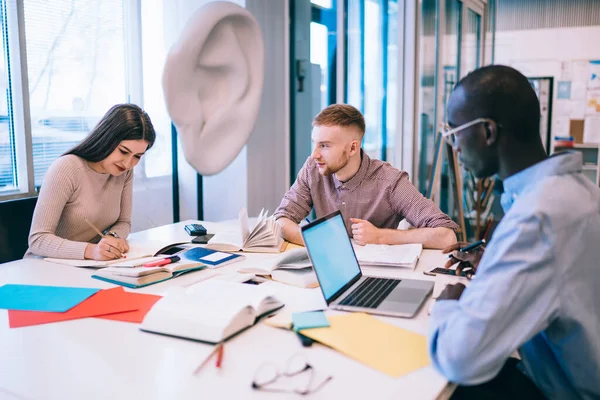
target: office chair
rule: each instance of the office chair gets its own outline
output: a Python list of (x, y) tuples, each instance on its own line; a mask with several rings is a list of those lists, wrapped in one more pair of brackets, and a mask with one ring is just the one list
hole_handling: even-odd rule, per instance
[(37, 197), (30, 197), (28, 198), (4, 201), (0, 202), (0, 263), (3, 263), (16, 260), (23, 257), (28, 247), (28, 238), (32, 220), (33, 213), (37, 202)]

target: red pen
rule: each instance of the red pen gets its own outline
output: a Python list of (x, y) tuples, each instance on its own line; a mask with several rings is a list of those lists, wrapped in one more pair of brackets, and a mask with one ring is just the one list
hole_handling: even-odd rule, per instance
[(223, 356), (223, 342), (219, 342), (211, 352), (209, 356), (199, 365), (193, 373), (194, 375), (198, 373), (204, 366), (208, 364), (208, 363), (217, 352), (217, 354), (216, 367), (220, 369), (221, 367)]
[(218, 368), (220, 369), (222, 364), (223, 356), (224, 345), (221, 343), (219, 346), (216, 363), (216, 368)]
[(158, 260), (143, 264), (144, 267), (154, 267), (166, 265), (172, 263), (174, 263), (180, 260), (180, 257), (176, 256), (172, 256), (170, 257)]

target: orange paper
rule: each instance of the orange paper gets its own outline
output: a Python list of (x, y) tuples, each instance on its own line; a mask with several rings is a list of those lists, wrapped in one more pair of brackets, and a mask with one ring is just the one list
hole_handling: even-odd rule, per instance
[(55, 312), (22, 311), (18, 310), (8, 310), (10, 328), (29, 326), (69, 320), (137, 310), (139, 306), (136, 302), (131, 301), (131, 294), (124, 291), (122, 287), (118, 287), (113, 289), (101, 290), (69, 310), (63, 313)]
[(136, 323), (141, 323), (148, 312), (151, 308), (162, 296), (148, 294), (128, 293), (130, 295), (129, 304), (137, 306), (137, 310), (133, 311), (117, 313), (108, 315), (99, 316), (98, 318), (113, 320)]

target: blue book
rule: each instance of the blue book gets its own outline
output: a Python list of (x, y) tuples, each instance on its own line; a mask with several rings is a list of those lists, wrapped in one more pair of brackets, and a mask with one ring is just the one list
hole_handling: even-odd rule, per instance
[(195, 247), (178, 254), (182, 258), (190, 261), (202, 263), (204, 265), (208, 268), (218, 268), (231, 263), (245, 259), (244, 255), (228, 253), (209, 249), (202, 247)]

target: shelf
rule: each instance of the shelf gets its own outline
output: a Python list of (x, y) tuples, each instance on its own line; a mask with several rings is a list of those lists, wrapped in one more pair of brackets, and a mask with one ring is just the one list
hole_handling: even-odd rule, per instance
[(582, 170), (593, 171), (597, 171), (598, 167), (595, 165), (583, 165)]

